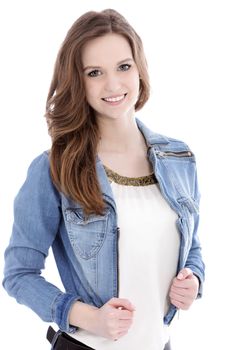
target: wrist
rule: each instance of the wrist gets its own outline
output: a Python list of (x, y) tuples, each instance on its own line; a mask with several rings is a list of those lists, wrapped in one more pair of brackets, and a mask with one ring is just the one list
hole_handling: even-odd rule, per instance
[(74, 326), (77, 327), (90, 331), (96, 315), (96, 310), (98, 310), (98, 308), (94, 306), (78, 301), (76, 301), (72, 306), (70, 311), (69, 318), (69, 323)]

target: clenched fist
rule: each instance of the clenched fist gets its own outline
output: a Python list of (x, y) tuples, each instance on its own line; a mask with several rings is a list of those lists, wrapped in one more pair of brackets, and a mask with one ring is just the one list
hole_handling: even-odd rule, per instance
[(97, 335), (104, 337), (111, 340), (116, 340), (125, 335), (128, 331), (133, 321), (133, 316), (135, 308), (129, 300), (121, 298), (112, 298), (100, 308), (95, 306), (86, 304), (80, 301), (77, 301), (72, 305), (69, 316), (69, 322), (71, 325), (79, 327)]
[(95, 326), (93, 332), (104, 337), (112, 340), (116, 340), (125, 335), (128, 331), (133, 321), (133, 313), (135, 308), (127, 299), (117, 298), (112, 298), (105, 304), (100, 308), (95, 310), (96, 315), (95, 320)]
[(170, 299), (172, 304), (178, 308), (178, 309), (187, 310), (191, 305), (196, 298), (198, 293), (199, 285), (199, 281), (198, 279), (189, 268), (184, 268), (179, 272), (178, 276), (173, 279), (169, 294)]

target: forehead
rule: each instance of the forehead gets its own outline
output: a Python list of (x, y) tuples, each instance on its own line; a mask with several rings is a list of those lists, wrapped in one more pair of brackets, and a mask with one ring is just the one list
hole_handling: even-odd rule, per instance
[(133, 58), (131, 48), (126, 38), (121, 35), (113, 33), (105, 35), (101, 37), (96, 38), (87, 42), (84, 46), (82, 50), (82, 59), (83, 65), (102, 65), (107, 64), (111, 61), (112, 62), (118, 62), (125, 59), (130, 57)]

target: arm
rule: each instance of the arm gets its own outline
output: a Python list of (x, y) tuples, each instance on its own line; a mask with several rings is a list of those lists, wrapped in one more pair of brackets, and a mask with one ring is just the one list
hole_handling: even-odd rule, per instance
[(15, 298), (17, 302), (26, 305), (39, 315), (45, 321), (57, 323), (60, 329), (67, 331), (74, 331), (75, 329), (69, 326), (68, 316), (70, 308), (75, 301), (80, 298), (76, 295), (72, 295), (68, 293), (64, 293), (55, 286), (44, 279), (41, 275), (41, 271), (44, 267), (45, 259), (59, 229), (60, 217), (60, 198), (50, 179), (49, 162), (47, 154), (44, 153), (33, 161), (29, 168), (26, 180), (15, 199), (14, 206), (14, 221), (11, 239), (8, 247), (5, 252), (5, 264), (3, 285), (9, 294)]
[(203, 288), (204, 276), (204, 265), (201, 254), (201, 249), (199, 241), (197, 234), (198, 220), (198, 215), (196, 215), (196, 220), (195, 222), (192, 243), (185, 266), (184, 268), (180, 270), (178, 274), (173, 280), (170, 289), (169, 296), (172, 304), (176, 306), (179, 309), (187, 310), (192, 304), (194, 300), (201, 297)]
[(205, 266), (202, 257), (201, 251), (201, 247), (197, 232), (198, 232), (199, 220), (199, 210), (200, 196), (197, 179), (196, 167), (195, 165), (193, 175), (193, 185), (194, 183), (192, 196), (195, 202), (193, 209), (191, 208), (194, 224), (192, 236), (192, 242), (184, 268), (179, 271), (178, 275), (173, 279), (169, 294), (172, 304), (179, 308), (184, 309), (184, 310), (188, 309), (196, 298), (200, 298), (202, 295), (204, 278), (205, 276)]
[(201, 298), (203, 291), (203, 286), (205, 275), (205, 265), (202, 258), (200, 242), (197, 234), (199, 222), (199, 215), (194, 213), (195, 217), (195, 223), (192, 242), (192, 245), (190, 250), (188, 256), (185, 266), (187, 268), (189, 268), (198, 279), (198, 284), (199, 286), (198, 291), (197, 298)]
[(194, 225), (192, 237), (192, 243), (187, 259), (185, 266), (187, 268), (189, 268), (198, 279), (198, 287), (199, 285), (198, 291), (197, 298), (201, 298), (203, 291), (203, 286), (205, 275), (205, 265), (202, 258), (200, 241), (198, 236), (199, 218), (200, 196), (198, 181), (197, 173), (196, 164), (195, 165), (193, 175), (193, 198), (196, 204), (196, 211), (192, 213), (194, 221)]
[(133, 321), (133, 316), (135, 308), (132, 304), (128, 299), (116, 298), (112, 298), (100, 308), (97, 308), (78, 301), (74, 303), (71, 309), (69, 319), (71, 324), (75, 325), (88, 331), (111, 340), (116, 340), (125, 335), (128, 331)]

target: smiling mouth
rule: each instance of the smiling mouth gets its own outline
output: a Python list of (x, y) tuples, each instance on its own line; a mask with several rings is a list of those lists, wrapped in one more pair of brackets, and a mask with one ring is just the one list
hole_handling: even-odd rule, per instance
[(110, 97), (102, 98), (103, 101), (110, 103), (116, 103), (121, 101), (124, 100), (125, 96), (126, 98), (127, 93), (125, 94), (114, 97)]

